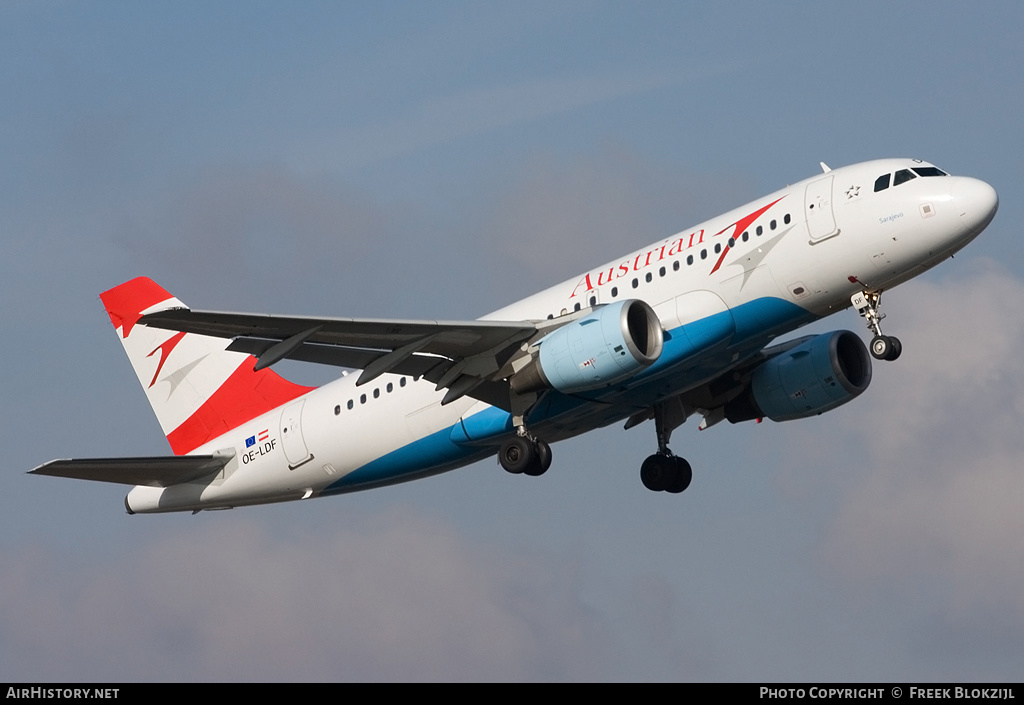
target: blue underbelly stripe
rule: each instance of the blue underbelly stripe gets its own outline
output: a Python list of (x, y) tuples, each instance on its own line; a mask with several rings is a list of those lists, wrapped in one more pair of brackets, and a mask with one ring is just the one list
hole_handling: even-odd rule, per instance
[[(545, 422), (579, 411), (586, 404), (601, 403), (603, 408), (595, 411), (595, 416), (606, 416), (609, 404), (624, 408), (645, 406), (643, 397), (655, 386), (661, 387), (663, 383), (651, 384), (688, 360), (696, 360), (700, 363), (686, 369), (686, 377), (672, 382), (681, 390), (706, 377), (710, 367), (700, 360), (701, 353), (711, 347), (742, 347), (744, 341), (758, 340), (762, 346), (775, 336), (810, 322), (816, 317), (791, 302), (772, 297), (759, 299), (666, 332), (664, 349), (658, 361), (623, 385), (593, 392), (590, 399), (551, 392), (530, 415), (530, 428), (542, 432)], [(509, 413), (496, 407), (490, 407), (476, 414), (380, 457), (346, 475), (323, 490), (322, 494), (333, 494), (371, 486), (387, 484), (441, 472), (492, 454), (498, 441), (514, 430)], [(473, 442), (489, 440), (494, 442), (480, 447)]]

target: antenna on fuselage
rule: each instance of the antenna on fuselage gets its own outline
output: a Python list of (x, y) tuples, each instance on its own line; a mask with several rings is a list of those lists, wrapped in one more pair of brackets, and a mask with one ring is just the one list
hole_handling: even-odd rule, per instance
[(822, 169), (823, 173), (827, 173), (831, 171), (831, 169), (824, 161), (820, 162), (819, 163)]

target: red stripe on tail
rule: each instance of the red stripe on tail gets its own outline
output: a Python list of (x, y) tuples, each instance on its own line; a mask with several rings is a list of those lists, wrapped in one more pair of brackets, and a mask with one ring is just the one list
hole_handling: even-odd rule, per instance
[(211, 397), (191, 416), (167, 436), (173, 451), (176, 455), (183, 455), (254, 418), (315, 389), (295, 384), (284, 379), (269, 369), (254, 371), (255, 357), (249, 356)]

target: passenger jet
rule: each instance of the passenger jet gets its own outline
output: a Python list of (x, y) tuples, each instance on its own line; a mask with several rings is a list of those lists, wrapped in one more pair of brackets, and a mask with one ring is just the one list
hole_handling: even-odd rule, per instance
[[(539, 476), (551, 466), (551, 443), (620, 421), (627, 429), (653, 419), (657, 450), (641, 464), (640, 479), (649, 490), (679, 493), (691, 483), (691, 465), (668, 449), (672, 431), (693, 415), (701, 430), (721, 421), (792, 420), (823, 414), (865, 392), (872, 378), (872, 359), (893, 361), (903, 349), (898, 338), (882, 333), (881, 295), (950, 257), (982, 232), (998, 210), (997, 193), (984, 181), (953, 175), (917, 159), (886, 159), (832, 170), (822, 162), (822, 173), (602, 265), (475, 321), (428, 321), (324, 318), (194, 311), (149, 279), (139, 277), (101, 294), (103, 304), (175, 455), (166, 457), (53, 460), (31, 473), (134, 485), (124, 500), (128, 514), (220, 509), (333, 495), (427, 477), (495, 455), (508, 473)], [(871, 335), (868, 345), (845, 329), (776, 343), (776, 338), (852, 305), (865, 320)], [(344, 367), (342, 378), (316, 389), (291, 383), (269, 368), (283, 358)]]

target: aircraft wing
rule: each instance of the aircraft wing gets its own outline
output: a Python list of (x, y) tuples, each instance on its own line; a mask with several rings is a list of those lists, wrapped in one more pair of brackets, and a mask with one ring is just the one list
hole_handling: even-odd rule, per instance
[(449, 391), (441, 403), (448, 403), (466, 394), (504, 409), (510, 409), (506, 364), (520, 349), (520, 345), (538, 335), (538, 325), (528, 321), (416, 321), (303, 317), (196, 311), (185, 308), (175, 308), (143, 316), (137, 323), (158, 328), (235, 339), (228, 349), (257, 356), (256, 370), (285, 358), (351, 368), (362, 369), (357, 385), (362, 385), (387, 372), (422, 377)]
[(158, 457), (75, 459), (61, 459), (48, 462), (30, 471), (31, 474), (156, 487), (166, 487), (204, 477), (220, 470), (232, 459), (233, 453), (226, 454)]

